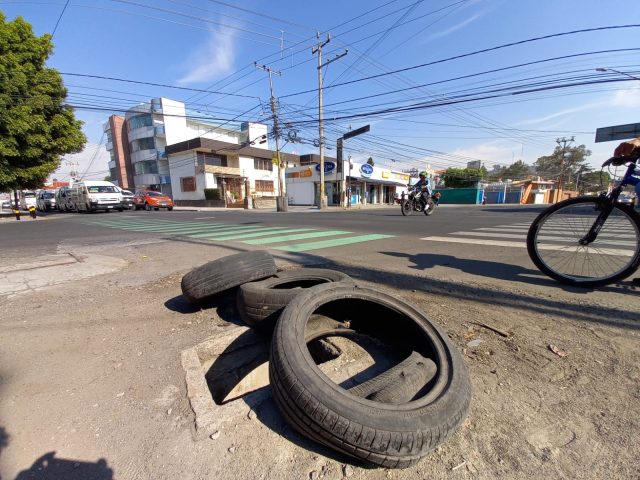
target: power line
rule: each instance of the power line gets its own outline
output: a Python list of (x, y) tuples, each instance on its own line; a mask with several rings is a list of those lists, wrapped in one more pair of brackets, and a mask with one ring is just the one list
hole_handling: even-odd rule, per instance
[(51, 35), (51, 39), (52, 41), (55, 34), (59, 24), (70, 2), (70, 0), (67, 0), (64, 7), (59, 16), (52, 33)]
[[(589, 32), (615, 29), (630, 28), (635, 28), (640, 27), (640, 24), (633, 24), (629, 25), (600, 27), (570, 31), (532, 38), (520, 41), (508, 43), (489, 48), (478, 50), (471, 52), (429, 62), (400, 69), (395, 70), (381, 74), (374, 75), (354, 80), (331, 85), (325, 88), (336, 88), (342, 86), (382, 77), (389, 75), (413, 70), (472, 56), (514, 46), (546, 39), (563, 36)], [(285, 98), (313, 92), (316, 90), (311, 89), (286, 95), (283, 95), (279, 98)], [(624, 51), (624, 48), (619, 51)]]

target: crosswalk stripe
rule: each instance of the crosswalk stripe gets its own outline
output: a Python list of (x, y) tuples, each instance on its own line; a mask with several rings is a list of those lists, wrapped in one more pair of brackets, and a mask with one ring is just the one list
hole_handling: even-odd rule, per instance
[(450, 237), (436, 236), (422, 237), (421, 240), (431, 241), (436, 242), (446, 242), (468, 244), (473, 244), (494, 246), (513, 247), (526, 248), (526, 243), (524, 242), (507, 241), (493, 240), (486, 240), (474, 238)]
[(218, 224), (194, 222), (180, 222), (156, 219), (133, 219), (94, 219), (82, 222), (89, 224), (110, 228), (117, 228), (122, 230), (169, 235), (182, 235), (187, 237), (215, 241), (236, 241), (253, 245), (268, 245), (302, 240), (341, 236), (343, 237), (302, 243), (288, 244), (272, 247), (278, 250), (294, 252), (300, 252), (358, 243), (393, 237), (395, 235), (377, 234), (370, 234), (345, 237), (353, 232), (334, 230), (328, 231), (316, 230), (312, 228), (295, 228), (280, 226), (269, 227), (259, 224)]
[(275, 229), (282, 228), (283, 227), (272, 227), (250, 226), (236, 226), (218, 230), (212, 230), (208, 232), (198, 233), (187, 235), (191, 238), (213, 239), (215, 237), (228, 234), (259, 232), (267, 231)]
[[(450, 235), (459, 235), (483, 237), (494, 237), (519, 239), (526, 240), (527, 235), (521, 234), (502, 233), (499, 235), (491, 233), (472, 231), (463, 231), (459, 232), (455, 232)], [(576, 236), (564, 233), (566, 235), (538, 235), (538, 240), (553, 241), (560, 243), (577, 243)], [(609, 236), (605, 235), (600, 235), (596, 238), (600, 244), (606, 243), (631, 246), (636, 245), (636, 242), (631, 242), (620, 240), (618, 236), (610, 234)]]
[[(257, 232), (244, 233), (228, 234), (222, 234), (219, 236), (215, 237), (215, 240), (221, 241), (226, 240), (242, 240), (247, 238), (251, 238), (269, 236), (274, 234), (289, 233), (314, 230), (310, 228), (299, 228), (295, 229), (279, 228), (275, 228), (273, 229), (267, 229)], [(255, 240), (259, 243), (265, 241), (265, 239)], [(315, 233), (310, 233), (310, 235), (316, 235), (320, 232), (313, 232)], [(267, 239), (268, 241), (272, 239)]]
[(329, 236), (348, 234), (352, 232), (342, 231), (320, 231), (316, 232), (306, 233), (301, 234), (285, 235), (264, 239), (251, 240), (243, 241), (245, 243), (255, 245), (264, 245), (274, 243), (278, 243), (290, 241), (301, 240), (312, 238), (317, 238)]
[(319, 249), (345, 245), (359, 243), (368, 241), (394, 237), (393, 235), (377, 234), (370, 234), (368, 235), (363, 235), (322, 241), (274, 247), (274, 249), (292, 252), (299, 252)]

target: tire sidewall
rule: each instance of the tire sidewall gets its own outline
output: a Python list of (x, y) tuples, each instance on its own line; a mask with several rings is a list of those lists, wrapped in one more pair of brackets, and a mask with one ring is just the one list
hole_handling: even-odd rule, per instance
[[(349, 287), (338, 285), (320, 285), (309, 289), (295, 298), (284, 310), (277, 325), (272, 342), (272, 351), (281, 356), (291, 369), (291, 373), (318, 402), (344, 417), (358, 421), (370, 428), (399, 432), (410, 432), (436, 428), (449, 420), (447, 412), (467, 412), (469, 398), (468, 391), (470, 389), (465, 365), (460, 355), (440, 328), (428, 320), (424, 314), (404, 301), (385, 293), (357, 286)], [(310, 315), (321, 305), (337, 299), (357, 299), (375, 302), (405, 315), (413, 320), (430, 340), (432, 349), (437, 358), (433, 359), (438, 367), (437, 379), (432, 389), (423, 398), (401, 405), (382, 404), (352, 395), (331, 381), (315, 364), (306, 346), (304, 338), (306, 324)]]

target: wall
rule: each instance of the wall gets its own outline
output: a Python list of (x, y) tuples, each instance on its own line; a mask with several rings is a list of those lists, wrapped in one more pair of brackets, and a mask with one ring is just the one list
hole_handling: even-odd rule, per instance
[(290, 205), (312, 205), (315, 203), (314, 194), (314, 182), (291, 182), (287, 181), (286, 190)]
[[(168, 156), (171, 173), (171, 182), (173, 197), (174, 200), (199, 200), (204, 199), (205, 178), (205, 174), (196, 174), (196, 161), (195, 152), (191, 151)], [(196, 192), (182, 192), (180, 177), (196, 176)]]
[[(250, 181), (251, 189), (252, 194), (263, 196), (278, 196), (278, 185), (277, 166), (273, 165), (273, 171), (265, 170), (256, 170), (254, 167), (254, 157), (249, 157), (239, 156), (239, 167), (242, 175), (248, 177)], [(274, 193), (262, 192), (255, 192), (255, 180), (262, 180), (273, 181), (274, 189)], [(262, 158), (270, 159), (268, 152), (265, 152), (265, 156)]]
[(434, 189), (434, 193), (439, 191), (442, 195), (440, 202), (442, 204), (481, 204), (482, 200), (482, 189), (472, 188), (456, 188), (454, 189)]
[(171, 145), (188, 139), (188, 133), (185, 107), (184, 103), (164, 98), (160, 98), (160, 103), (162, 110), (163, 119), (165, 130), (166, 145)]

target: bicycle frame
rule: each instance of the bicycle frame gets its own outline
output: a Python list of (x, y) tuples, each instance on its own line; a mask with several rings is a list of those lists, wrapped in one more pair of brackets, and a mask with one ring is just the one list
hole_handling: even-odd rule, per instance
[[(582, 245), (587, 245), (595, 241), (599, 233), (611, 212), (623, 188), (627, 185), (632, 185), (636, 186), (640, 182), (640, 178), (635, 174), (636, 164), (635, 160), (628, 164), (627, 171), (617, 187), (614, 188), (609, 194), (600, 196), (600, 200), (602, 201), (601, 207), (601, 212), (587, 234), (578, 241)], [(636, 201), (640, 201), (638, 198)]]

